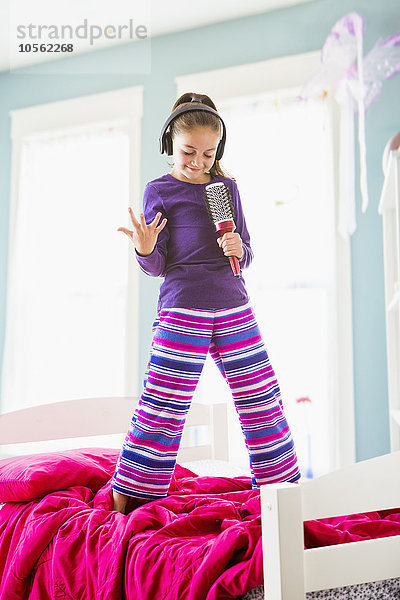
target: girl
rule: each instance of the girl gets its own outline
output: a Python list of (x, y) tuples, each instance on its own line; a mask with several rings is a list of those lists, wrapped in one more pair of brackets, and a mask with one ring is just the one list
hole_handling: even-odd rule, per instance
[[(148, 183), (144, 190), (143, 209), (139, 222), (129, 208), (133, 229), (118, 228), (132, 240), (140, 267), (147, 275), (164, 277), (158, 301), (158, 314), (153, 326), (154, 335), (145, 380), (145, 387), (125, 439), (112, 481), (114, 509), (124, 513), (144, 501), (167, 496), (175, 464), (186, 416), (207, 355), (209, 350), (231, 390), (249, 455), (253, 489), (263, 484), (281, 481), (296, 482), (300, 477), (292, 436), (285, 417), (279, 387), (265, 348), (250, 304), (243, 277), (233, 277), (228, 256), (236, 256), (242, 269), (249, 266), (253, 256), (238, 189), (234, 179), (226, 176), (219, 163), (224, 149), (226, 134), (224, 123), (211, 99), (206, 95), (186, 93), (177, 100), (160, 136), (160, 150), (174, 156), (172, 171)], [(222, 182), (229, 188), (234, 206), (236, 230), (217, 239), (209, 218), (204, 198), (204, 188), (211, 182)]]

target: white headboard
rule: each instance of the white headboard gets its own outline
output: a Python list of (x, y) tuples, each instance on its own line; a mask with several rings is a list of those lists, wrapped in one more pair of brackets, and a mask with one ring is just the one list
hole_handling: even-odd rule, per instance
[[(137, 397), (102, 397), (98, 398), (85, 398), (40, 405), (0, 415), (0, 446), (11, 444), (85, 437), (110, 434), (123, 433), (127, 431), (138, 401)], [(228, 432), (226, 404), (221, 403), (208, 405), (193, 402), (187, 417), (181, 445), (178, 455), (180, 461), (190, 461), (210, 458), (228, 461)], [(207, 426), (210, 430), (209, 443), (195, 446), (187, 444), (188, 430), (197, 426)]]

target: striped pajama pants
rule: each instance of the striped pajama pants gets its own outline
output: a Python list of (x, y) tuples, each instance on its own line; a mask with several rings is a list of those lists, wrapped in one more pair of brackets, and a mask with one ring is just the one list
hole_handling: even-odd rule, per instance
[(279, 387), (251, 307), (247, 304), (232, 309), (216, 310), (197, 310), (178, 308), (160, 310), (153, 326), (154, 334), (146, 376), (145, 388), (134, 414), (119, 457), (112, 482), (112, 488), (122, 494), (139, 498), (153, 499), (167, 496), (178, 452), (187, 413), (207, 355), (208, 350), (230, 387), (249, 455), (253, 489), (268, 483), (299, 480), (300, 476), (293, 440), (285, 416)]

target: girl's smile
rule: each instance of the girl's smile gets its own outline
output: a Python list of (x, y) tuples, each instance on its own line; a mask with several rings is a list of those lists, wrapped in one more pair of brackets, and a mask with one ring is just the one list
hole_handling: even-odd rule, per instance
[(211, 180), (209, 172), (214, 163), (216, 150), (221, 137), (214, 131), (208, 127), (200, 127), (191, 130), (175, 134), (173, 141), (173, 151), (174, 163), (173, 168), (170, 174), (180, 180), (195, 183), (205, 183)]

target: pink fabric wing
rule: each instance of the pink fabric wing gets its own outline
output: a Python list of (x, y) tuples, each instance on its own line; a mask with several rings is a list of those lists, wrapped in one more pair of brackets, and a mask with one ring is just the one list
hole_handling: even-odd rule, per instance
[(399, 32), (383, 40), (378, 41), (364, 59), (364, 75), (365, 93), (364, 104), (366, 109), (370, 107), (376, 100), (381, 92), (382, 86), (384, 81), (393, 77), (400, 71), (400, 32)]
[(322, 65), (321, 69), (308, 83), (303, 86), (299, 96), (302, 99), (316, 97), (326, 90), (332, 89), (335, 90), (343, 80), (351, 76), (357, 57), (357, 38), (363, 35), (365, 24), (364, 16), (353, 11), (336, 22), (325, 42), (321, 51), (321, 59)]

